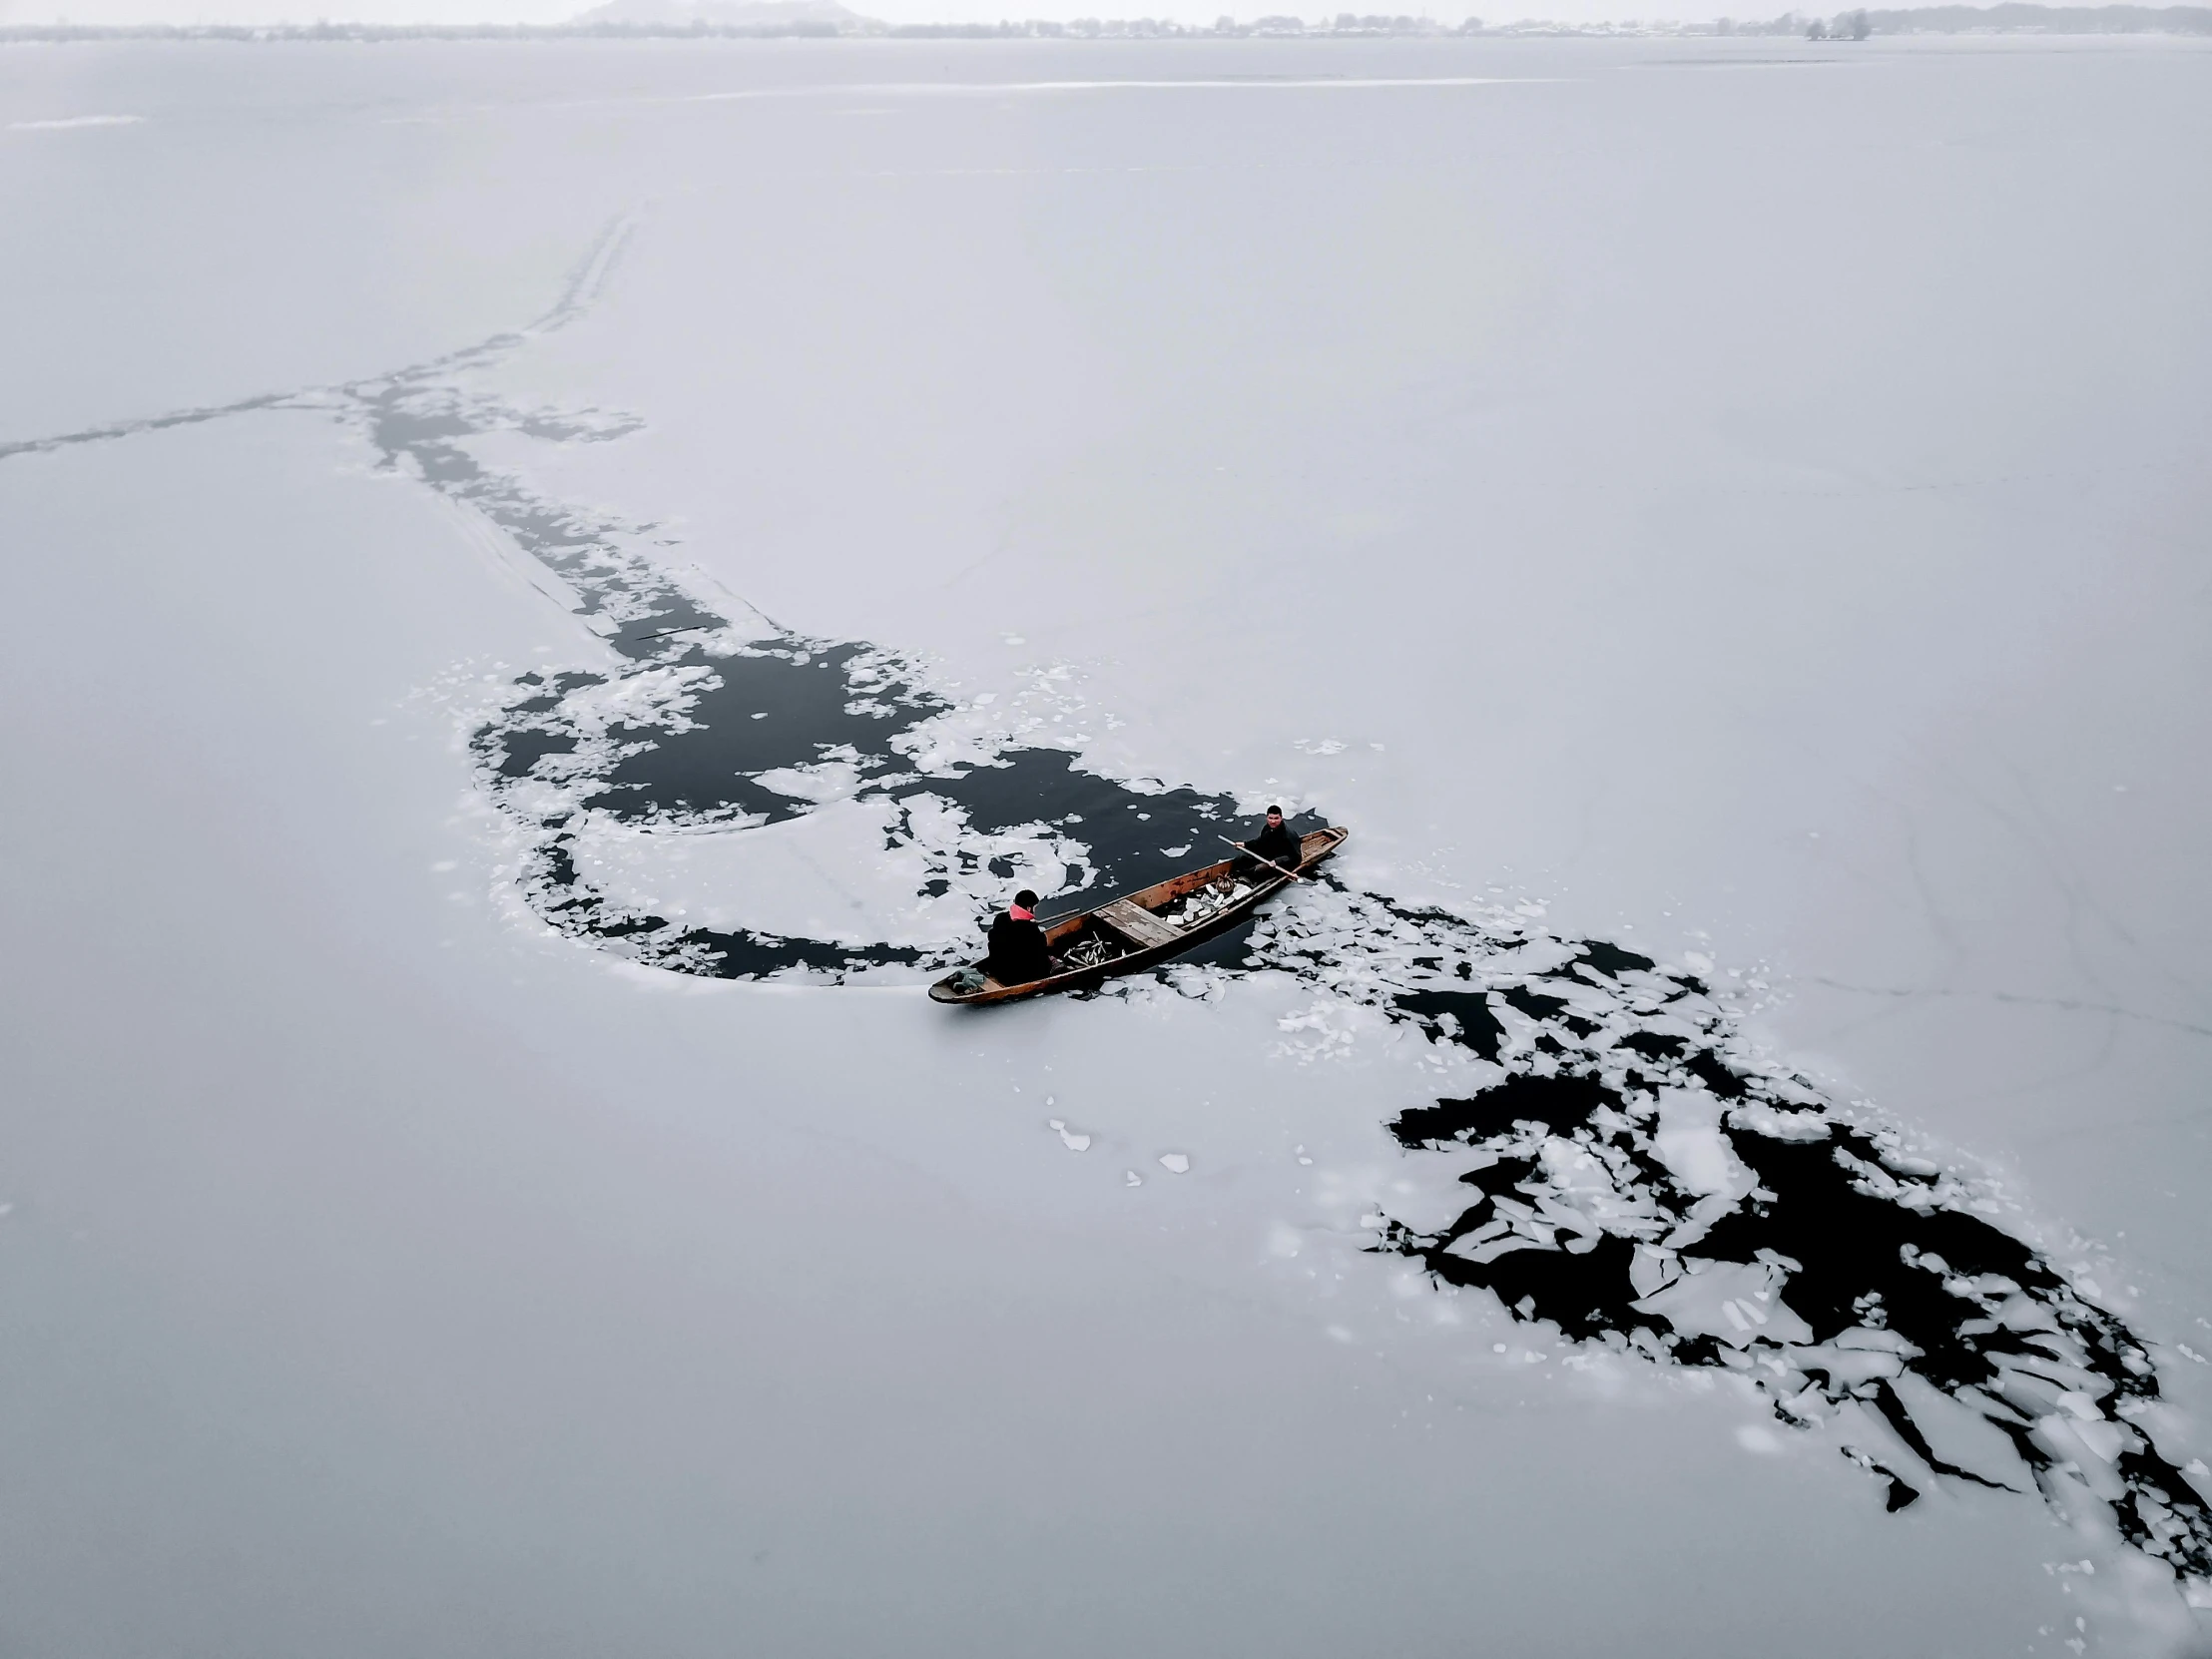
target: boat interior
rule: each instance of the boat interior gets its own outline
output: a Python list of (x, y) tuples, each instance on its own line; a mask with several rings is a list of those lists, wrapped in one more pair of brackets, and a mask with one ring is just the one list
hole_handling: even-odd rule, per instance
[[(1170, 878), (1090, 910), (1046, 924), (1047, 945), (1065, 972), (1079, 971), (1136, 952), (1177, 945), (1192, 930), (1285, 880), (1266, 868), (1239, 872), (1243, 859), (1229, 859)], [(1301, 856), (1309, 859), (1334, 841), (1327, 830), (1308, 833)]]
[[(944, 1001), (994, 1000), (1006, 994), (1046, 988), (1127, 957), (1149, 954), (1167, 955), (1194, 942), (1217, 921), (1248, 908), (1253, 902), (1287, 883), (1289, 876), (1238, 857), (1182, 873), (1086, 911), (1046, 920), (1042, 925), (1055, 970), (1043, 979), (1010, 986), (986, 976), (979, 965), (932, 986), (932, 996)], [(1310, 863), (1340, 845), (1346, 832), (1335, 829), (1307, 832), (1302, 842), (1301, 863)]]

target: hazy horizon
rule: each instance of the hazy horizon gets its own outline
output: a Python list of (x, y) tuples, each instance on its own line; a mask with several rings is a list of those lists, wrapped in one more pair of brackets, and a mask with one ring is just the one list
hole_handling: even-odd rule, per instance
[[(394, 26), (557, 25), (573, 21), (592, 7), (563, 0), (478, 0), (467, 6), (441, 6), (426, 0), (350, 0), (334, 5), (311, 0), (0, 0), (0, 27), (89, 26), (306, 26), (321, 22)], [(1348, 8), (1224, 7), (1215, 0), (1153, 0), (1127, 7), (1101, 6), (1093, 0), (1028, 0), (1014, 8), (987, 0), (865, 0), (848, 8), (863, 16), (893, 24), (998, 22), (1002, 19), (1151, 18), (1188, 25), (1211, 24), (1226, 14), (1246, 23), (1265, 15), (1295, 15), (1313, 21)], [(1795, 9), (1826, 17), (1839, 8), (1719, 7), (1694, 0), (1655, 0), (1649, 5), (1611, 3), (1607, 0), (1548, 0), (1536, 6), (1488, 7), (1464, 0), (1415, 7), (1351, 9), (1429, 18), (1449, 26), (1474, 16), (1496, 24), (1533, 19), (1576, 25), (1612, 23), (1706, 24), (1722, 17), (1767, 18)]]
[[(573, 5), (564, 0), (481, 0), (465, 7), (443, 6), (421, 0), (353, 0), (340, 7), (284, 0), (0, 0), (0, 28), (303, 28), (325, 23), (390, 28), (556, 27), (580, 22), (602, 7)], [(1317, 25), (1338, 15), (1338, 10), (1282, 7), (1228, 11), (1207, 0), (1185, 0), (1133, 8), (1108, 8), (1081, 0), (1038, 0), (1013, 9), (985, 0), (869, 0), (844, 8), (856, 16), (892, 26), (989, 24), (1030, 21), (1068, 23), (1081, 19), (1147, 19), (1190, 27), (1210, 26), (1226, 16), (1248, 26), (1263, 17), (1289, 15)], [(1535, 7), (1488, 7), (1464, 0), (1384, 12), (1388, 16), (1410, 16), (1452, 28), (1473, 19), (1490, 25), (1553, 24), (1571, 27), (1693, 27), (1723, 22), (1760, 23), (1791, 15), (1828, 18), (1853, 7), (1722, 8), (1692, 0), (1659, 0), (1653, 5), (1613, 4), (1605, 0), (1561, 0)], [(2196, 9), (2115, 4), (2043, 7), (2056, 13)], [(783, 6), (799, 17), (807, 8), (796, 0), (750, 0), (768, 10)], [(1907, 6), (1868, 8), (1877, 11), (1936, 12), (1956, 7)]]
[[(466, 7), (441, 6), (421, 0), (350, 0), (339, 6), (292, 0), (0, 0), (0, 26), (68, 24), (100, 26), (168, 25), (310, 25), (319, 21), (397, 25), (559, 25), (592, 8), (562, 0), (479, 0)], [(1030, 0), (1017, 9), (973, 0), (872, 0), (849, 9), (889, 23), (994, 22), (1007, 17), (1062, 21), (1097, 16), (1151, 17), (1183, 23), (1211, 23), (1224, 14), (1221, 5), (1185, 0), (1116, 9), (1070, 0)], [(1544, 15), (1571, 22), (1612, 21), (1625, 15), (1597, 0), (1562, 0)], [(1696, 21), (1720, 14), (1693, 5), (1647, 9), (1640, 15), (1655, 21)], [(1451, 24), (1484, 13), (1466, 5), (1420, 8), (1413, 12)]]

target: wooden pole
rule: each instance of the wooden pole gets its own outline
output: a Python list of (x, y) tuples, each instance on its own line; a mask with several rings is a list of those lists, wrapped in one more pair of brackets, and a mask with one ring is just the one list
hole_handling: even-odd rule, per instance
[(1303, 881), (1307, 878), (1295, 871), (1287, 869), (1255, 852), (1245, 845), (1226, 836), (1217, 834), (1217, 838), (1262, 862), (1295, 880)]

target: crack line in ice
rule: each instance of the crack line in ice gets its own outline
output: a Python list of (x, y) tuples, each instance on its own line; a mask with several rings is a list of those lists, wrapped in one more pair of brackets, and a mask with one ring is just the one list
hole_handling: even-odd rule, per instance
[(2064, 1011), (2096, 1013), (2212, 1037), (2212, 1027), (2111, 1004), (2075, 999), (2035, 996), (1999, 990), (1962, 990), (1939, 987), (1894, 987), (1857, 985), (1825, 976), (1805, 975), (1802, 982), (1817, 984), (1846, 993), (1904, 999), (1924, 997), (1973, 999), (2028, 1006), (2056, 1008)]

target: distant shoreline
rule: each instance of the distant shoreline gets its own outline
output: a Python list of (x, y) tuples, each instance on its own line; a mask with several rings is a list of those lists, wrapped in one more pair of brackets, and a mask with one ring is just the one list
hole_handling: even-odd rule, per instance
[[(641, 40), (1145, 40), (1583, 37), (1618, 38), (1840, 37), (1826, 15), (1792, 11), (1768, 20), (1731, 20), (1701, 23), (1565, 23), (1531, 20), (1492, 25), (1475, 18), (1453, 27), (1411, 17), (1349, 14), (1309, 21), (1284, 15), (1198, 26), (1153, 19), (1001, 22), (996, 24), (891, 24), (856, 17), (845, 23), (809, 19), (751, 23), (582, 21), (558, 24), (441, 24), (399, 25), (321, 22), (305, 25), (0, 25), (0, 45), (126, 41), (319, 42)], [(1898, 10), (1848, 9), (1833, 21), (1863, 20), (1859, 35), (2131, 35), (2212, 36), (2212, 7), (1998, 5), (1985, 8), (1956, 5)]]

